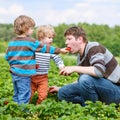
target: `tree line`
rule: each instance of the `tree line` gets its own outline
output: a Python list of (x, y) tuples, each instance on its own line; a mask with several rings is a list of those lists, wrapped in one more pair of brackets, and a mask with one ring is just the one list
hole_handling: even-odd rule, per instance
[[(61, 47), (65, 47), (65, 41), (64, 32), (68, 27), (73, 26), (80, 26), (86, 31), (87, 35), (89, 41), (97, 41), (104, 45), (116, 56), (120, 56), (120, 43), (119, 45), (120, 39), (120, 27), (119, 25), (113, 26), (115, 27), (110, 27), (107, 25), (106, 24), (104, 25), (91, 24), (85, 23), (71, 24), (67, 24), (63, 23), (56, 26), (52, 26), (55, 28), (56, 36), (54, 39), (54, 45), (63, 48)], [(0, 24), (0, 43), (3, 42), (9, 42), (14, 36), (15, 38), (15, 35), (13, 29), (13, 24)], [(32, 36), (34, 38), (36, 38), (36, 28), (38, 27), (36, 27), (34, 32)], [(0, 47), (1, 49), (1, 45)]]

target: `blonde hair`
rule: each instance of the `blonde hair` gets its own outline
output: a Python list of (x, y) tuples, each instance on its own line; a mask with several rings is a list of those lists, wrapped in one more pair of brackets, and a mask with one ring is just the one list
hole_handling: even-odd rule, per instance
[(14, 32), (18, 35), (20, 35), (27, 32), (29, 28), (31, 28), (35, 26), (35, 23), (33, 19), (32, 18), (25, 15), (21, 15), (15, 19), (14, 24)]
[(39, 26), (37, 30), (37, 34), (36, 35), (38, 36), (36, 36), (38, 40), (42, 40), (46, 37), (55, 37), (55, 32), (54, 28), (50, 25), (43, 25)]

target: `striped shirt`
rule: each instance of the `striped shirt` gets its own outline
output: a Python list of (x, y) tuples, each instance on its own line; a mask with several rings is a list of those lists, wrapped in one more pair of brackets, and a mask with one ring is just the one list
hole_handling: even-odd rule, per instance
[(58, 68), (63, 67), (64, 67), (64, 63), (60, 56), (56, 55), (56, 54), (42, 53), (36, 52), (35, 55), (36, 60), (36, 64), (39, 66), (37, 70), (37, 74), (41, 75), (46, 74), (48, 74), (48, 72), (50, 65), (50, 60), (53, 59), (53, 60), (56, 64), (58, 67)]
[(5, 58), (8, 62), (10, 66), (10, 72), (14, 73), (21, 76), (31, 76), (36, 74), (36, 69), (35, 65), (36, 67), (35, 55), (35, 51), (45, 53), (49, 53), (53, 54), (56, 53), (60, 53), (60, 49), (54, 47), (41, 44), (40, 42), (28, 37), (19, 37), (15, 38), (9, 43), (8, 48), (5, 55)]
[(103, 77), (113, 82), (114, 83), (119, 83), (120, 85), (120, 67), (117, 61), (110, 51), (106, 48), (101, 45), (97, 42), (88, 42), (84, 51), (84, 53), (82, 57), (79, 56), (81, 55), (78, 55), (77, 64), (81, 66), (94, 66), (95, 68), (95, 73), (96, 73), (98, 77)]

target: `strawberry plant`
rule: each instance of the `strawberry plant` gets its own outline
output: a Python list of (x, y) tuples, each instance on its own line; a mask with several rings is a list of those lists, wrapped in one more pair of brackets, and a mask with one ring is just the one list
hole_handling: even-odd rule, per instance
[[(94, 103), (90, 101), (86, 101), (87, 106), (83, 107), (79, 104), (72, 104), (70, 101), (69, 103), (65, 101), (59, 101), (56, 93), (54, 94), (48, 94), (48, 96), (41, 104), (36, 106), (35, 103), (37, 96), (37, 92), (35, 95), (32, 103), (30, 104), (23, 104), (19, 105), (14, 102), (13, 102), (12, 98), (13, 94), (13, 87), (10, 73), (9, 72), (9, 66), (8, 64), (4, 59), (2, 55), (0, 58), (0, 120), (120, 120), (120, 105), (116, 106), (115, 104), (106, 105), (103, 103), (99, 101), (98, 101)], [(48, 76), (49, 76), (49, 85), (51, 86), (53, 85), (62, 86), (69, 83), (73, 82), (77, 79), (78, 75), (79, 74), (75, 74), (75, 73), (70, 76), (65, 76), (59, 75), (59, 71), (55, 64), (51, 61), (51, 64)], [(62, 56), (65, 63), (65, 65), (69, 65), (76, 64), (76, 56), (70, 56), (72, 57), (65, 55)], [(69, 58), (69, 62), (67, 61)]]

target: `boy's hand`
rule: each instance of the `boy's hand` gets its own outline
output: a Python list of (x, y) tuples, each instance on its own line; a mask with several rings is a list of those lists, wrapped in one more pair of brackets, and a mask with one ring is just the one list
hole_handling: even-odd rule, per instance
[(60, 53), (64, 54), (69, 52), (69, 51), (65, 49), (67, 48), (61, 48), (60, 51)]
[(59, 70), (61, 71), (65, 66), (59, 66)]

